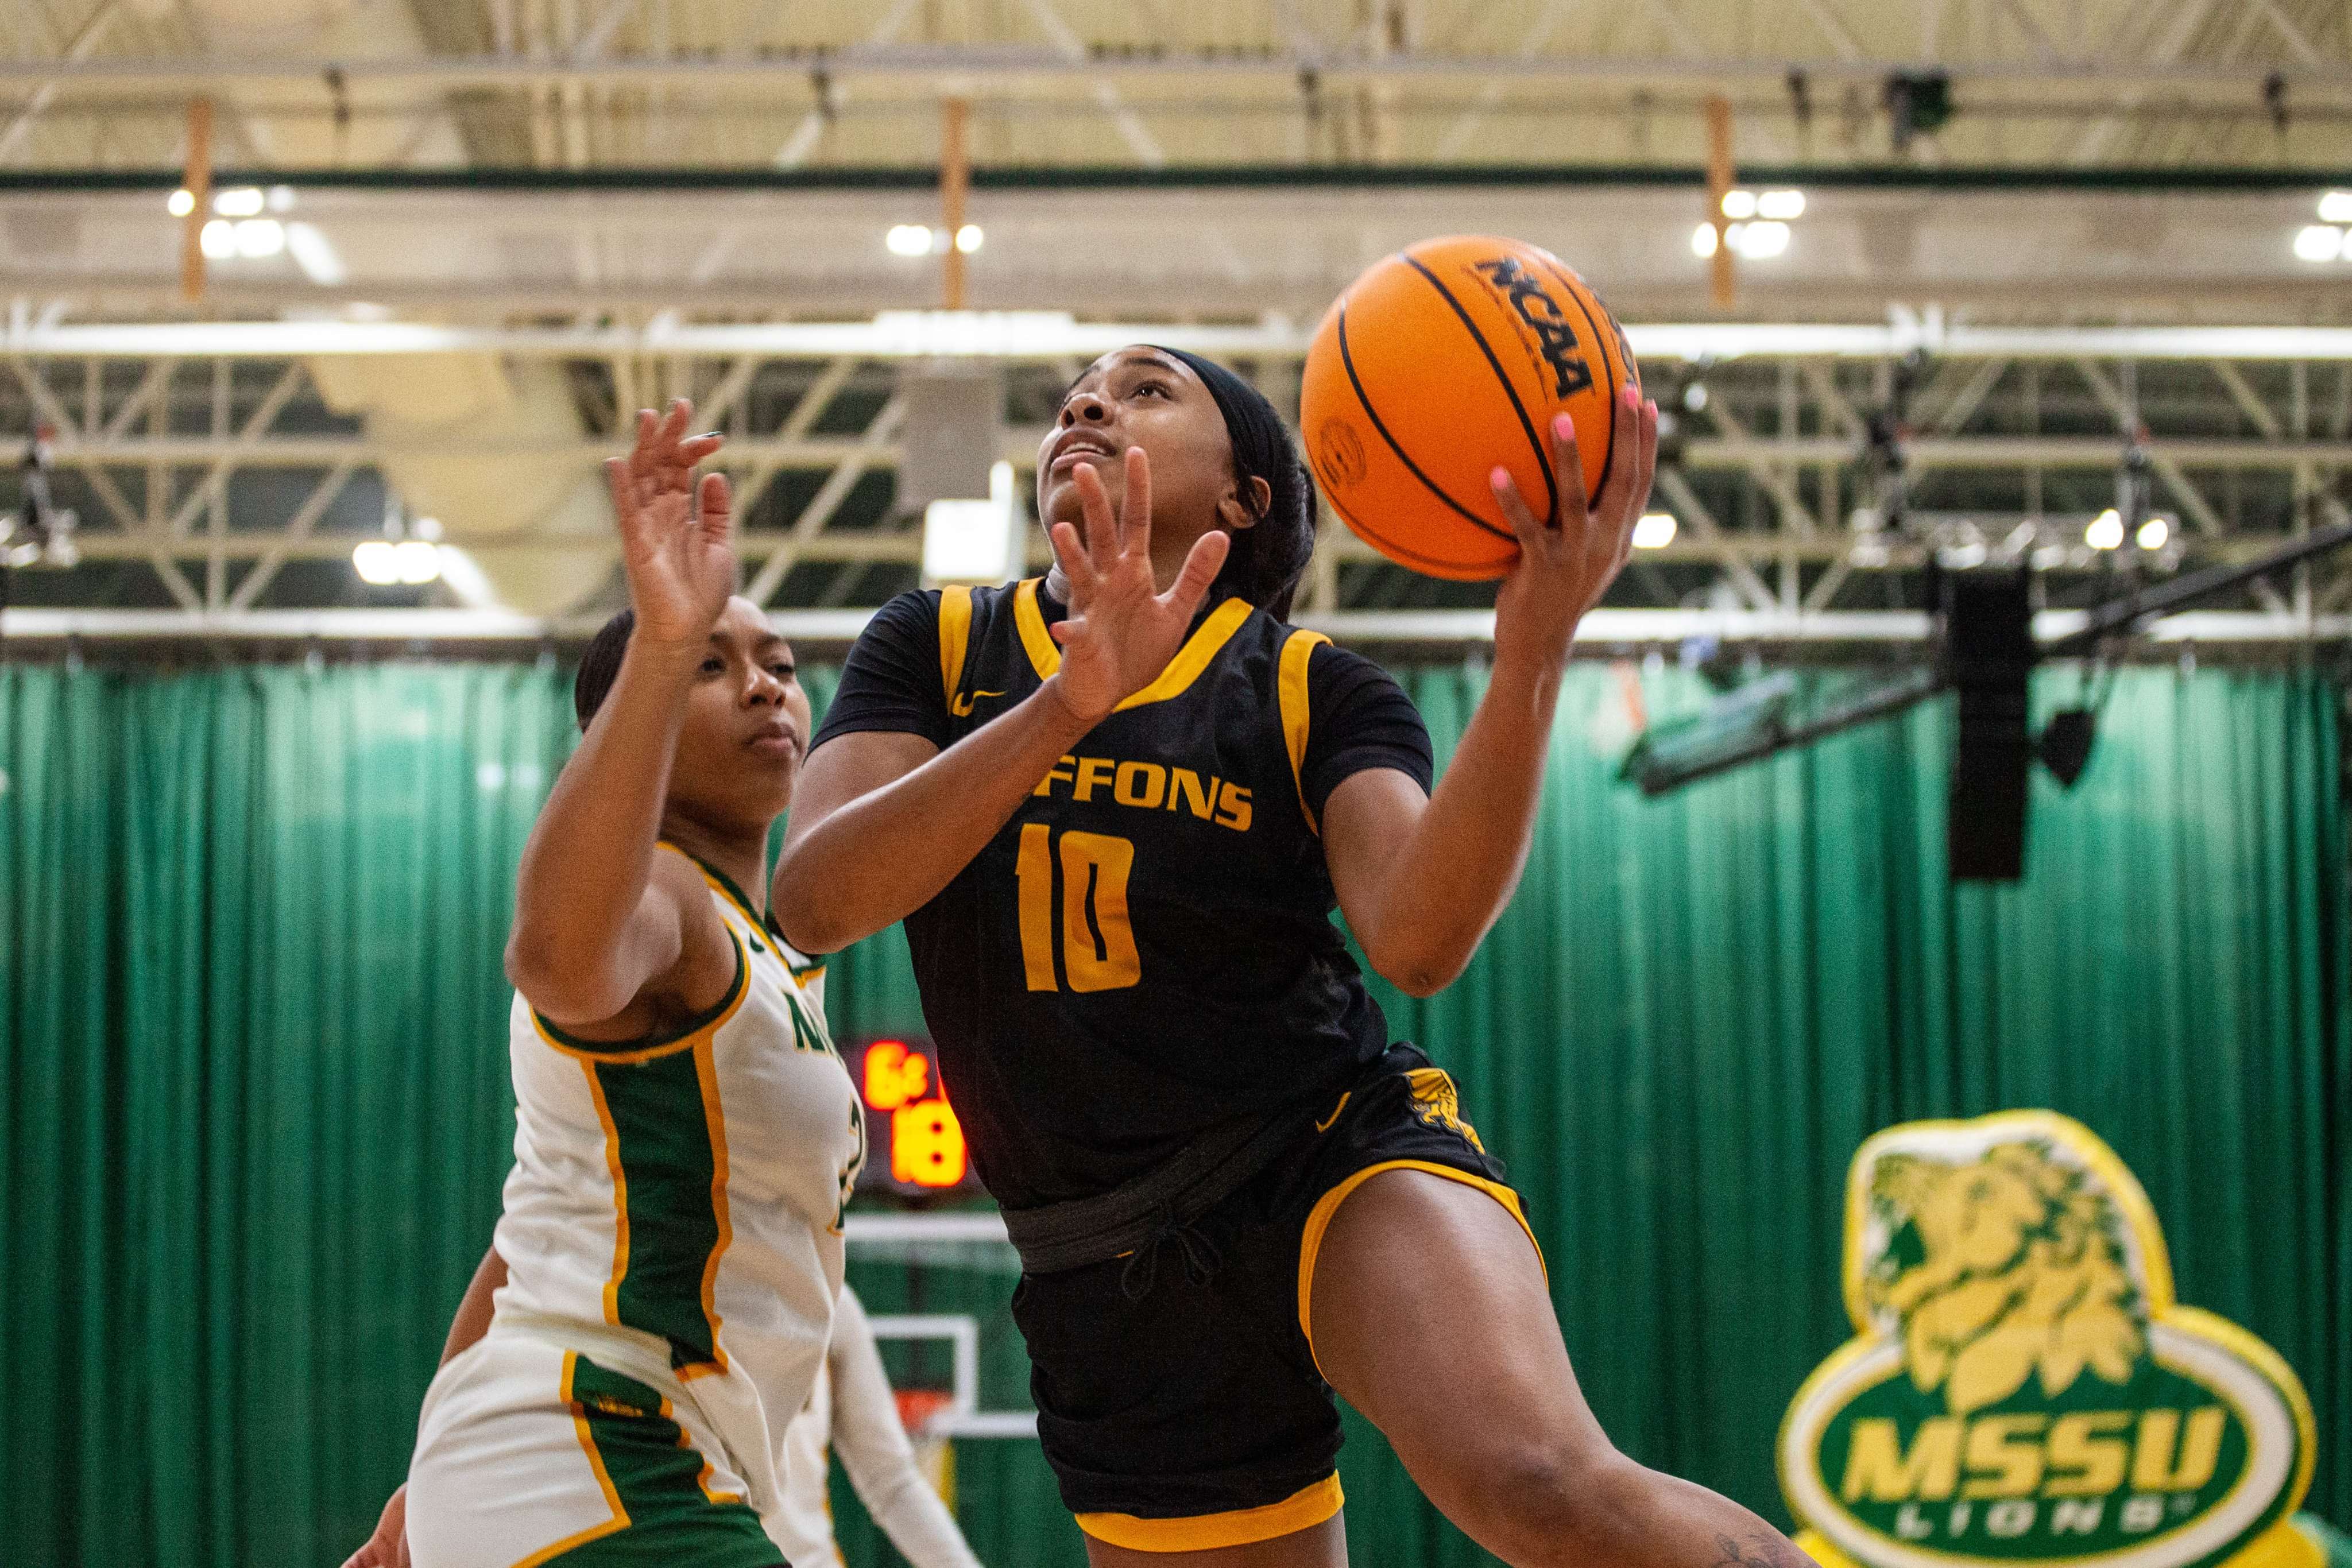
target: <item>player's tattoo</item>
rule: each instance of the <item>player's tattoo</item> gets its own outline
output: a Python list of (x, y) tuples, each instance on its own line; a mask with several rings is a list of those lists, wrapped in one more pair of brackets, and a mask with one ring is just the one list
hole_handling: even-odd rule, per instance
[(1721, 1556), (1709, 1568), (1813, 1568), (1810, 1559), (1778, 1534), (1768, 1531), (1758, 1531), (1748, 1536), (1744, 1544), (1730, 1536), (1718, 1533), (1717, 1539)]

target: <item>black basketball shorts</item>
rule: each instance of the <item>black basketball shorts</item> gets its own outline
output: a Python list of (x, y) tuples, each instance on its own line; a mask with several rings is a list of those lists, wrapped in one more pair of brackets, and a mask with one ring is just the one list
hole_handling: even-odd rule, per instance
[(1339, 1203), (1369, 1176), (1390, 1168), (1422, 1169), (1487, 1191), (1526, 1227), (1517, 1197), (1458, 1110), (1452, 1080), (1415, 1047), (1396, 1044), (1331, 1095), (1334, 1104), (1301, 1142), (1191, 1225), (1126, 1258), (1021, 1280), (1011, 1307), (1028, 1345), (1044, 1452), (1082, 1530), (1112, 1544), (1147, 1551), (1202, 1550), (1277, 1538), (1330, 1519), (1342, 1502), (1335, 1465), (1342, 1433), (1333, 1393), (1318, 1369), (1307, 1326), (1316, 1251)]

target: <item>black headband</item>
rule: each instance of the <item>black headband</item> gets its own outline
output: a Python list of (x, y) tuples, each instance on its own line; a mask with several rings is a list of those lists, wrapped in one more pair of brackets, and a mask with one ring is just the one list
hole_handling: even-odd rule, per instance
[(1182, 361), (1200, 378), (1219, 407), (1227, 427), (1237, 472), (1243, 476), (1259, 478), (1267, 484), (1271, 497), (1260, 522), (1288, 523), (1304, 506), (1311, 516), (1312, 503), (1307, 478), (1278, 413), (1263, 393), (1227, 368), (1185, 350), (1144, 345)]

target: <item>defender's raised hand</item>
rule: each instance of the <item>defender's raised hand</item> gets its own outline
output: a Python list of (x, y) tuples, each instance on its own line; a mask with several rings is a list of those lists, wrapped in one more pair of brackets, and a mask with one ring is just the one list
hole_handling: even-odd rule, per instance
[(1230, 536), (1213, 528), (1193, 544), (1174, 583), (1163, 593), (1158, 591), (1150, 559), (1151, 502), (1148, 458), (1139, 444), (1125, 451), (1124, 502), (1115, 514), (1100, 474), (1085, 463), (1073, 475), (1084, 507), (1085, 538), (1067, 521), (1053, 525), (1052, 543), (1071, 593), (1068, 617), (1051, 629), (1062, 647), (1061, 694), (1075, 714), (1092, 722), (1107, 716), (1127, 696), (1151, 684), (1175, 654), (1230, 549)]
[(1612, 451), (1607, 481), (1596, 504), (1588, 507), (1575, 426), (1566, 413), (1556, 416), (1551, 433), (1559, 516), (1539, 521), (1521, 497), (1507, 470), (1497, 466), (1489, 479), (1498, 502), (1519, 539), (1521, 560), (1499, 588), (1496, 598), (1496, 659), (1524, 658), (1549, 669), (1563, 664), (1580, 618), (1598, 601), (1630, 554), (1633, 528), (1647, 504), (1654, 467), (1657, 431), (1657, 410), (1629, 382), (1612, 422)]
[(665, 417), (639, 410), (635, 444), (628, 456), (608, 459), (604, 465), (623, 543), (624, 563), (639, 635), (662, 643), (702, 643), (735, 590), (737, 571), (729, 488), (725, 476), (711, 473), (696, 481), (696, 466), (719, 450), (724, 438), (716, 433), (685, 435), (693, 407), (683, 398), (674, 401)]

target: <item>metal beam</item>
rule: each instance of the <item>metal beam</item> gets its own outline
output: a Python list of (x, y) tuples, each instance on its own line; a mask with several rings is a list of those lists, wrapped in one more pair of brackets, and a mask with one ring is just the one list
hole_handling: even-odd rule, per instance
[(2215, 361), (2210, 367), (2227, 392), (2261, 434), (2273, 440), (2281, 438), (2284, 430), (2276, 416), (2263, 402), (2235, 366), (2226, 361)]
[[(1650, 563), (1772, 565), (1788, 559), (1853, 570), (1906, 571), (1924, 565), (1928, 546), (1915, 540), (1840, 531), (1801, 538), (1766, 530), (1727, 531), (1705, 537), (1694, 522), (1692, 528), (1664, 548), (1641, 550), (1635, 559)], [(748, 565), (790, 551), (797, 561), (911, 564), (920, 559), (920, 530), (827, 530), (794, 539), (786, 529), (738, 533), (737, 556)], [(618, 541), (599, 536), (562, 536), (520, 530), (452, 529), (439, 541), (486, 558), (505, 555), (558, 555), (575, 559), (618, 559)], [(296, 534), (291, 521), (283, 530), (242, 528), (230, 532), (218, 545), (226, 559), (341, 559), (355, 542), (374, 533)], [(148, 559), (157, 552), (145, 531), (82, 530), (77, 543), (85, 560)], [(2275, 534), (2242, 534), (2196, 542), (2199, 561), (2235, 562), (2258, 555), (2277, 542)], [(1386, 559), (1344, 528), (1335, 528), (1317, 544), (1316, 563), (1377, 563)], [(2041, 517), (2048, 537), (2078, 542), (2090, 513)], [(1990, 534), (2009, 532), (2021, 519), (2007, 514), (1941, 514), (1954, 522), (1963, 516)], [(1050, 548), (1040, 534), (1032, 534), (1025, 543), (1029, 567), (1042, 569), (1051, 561)], [(1858, 547), (1867, 546), (1873, 566), (1854, 567)], [(2091, 570), (2088, 547), (2082, 547), (2081, 570)], [(1924, 528), (1936, 519), (1914, 515)]]
[[(587, 466), (613, 455), (613, 441), (548, 439), (425, 444), (365, 436), (278, 434), (258, 442), (200, 435), (58, 441), (53, 455), (59, 465), (84, 468), (153, 464), (189, 465), (229, 461), (253, 467), (328, 467), (339, 463), (420, 458), (569, 458)], [(1919, 438), (1905, 445), (1906, 460), (1917, 468), (2020, 467), (2103, 468), (2115, 466), (2120, 450), (2117, 440), (2074, 436), (1993, 435)], [(2270, 470), (2313, 464), (2352, 467), (2352, 439), (2300, 441), (2158, 437), (2147, 444), (2149, 451), (2175, 463), (2199, 467)], [(1819, 435), (1796, 438), (1693, 438), (1683, 447), (1685, 467), (1717, 468), (1781, 465), (1846, 464), (1858, 455), (1853, 439)], [(896, 462), (895, 444), (870, 451), (859, 437), (730, 436), (724, 455), (729, 467), (758, 469), (830, 469), (855, 455), (869, 462)], [(1033, 462), (1041, 428), (1025, 427), (1007, 432), (1003, 455), (1024, 468)]]
[[(1504, 92), (1501, 80), (1490, 80), (1481, 88), (1475, 102), (1463, 111), (1437, 145), (1436, 155), (1441, 162), (1457, 156)], [(1533, 26), (1513, 51), (1517, 57), (1534, 58), (1542, 53), (1578, 0), (1545, 0), (1544, 10)]]
[[(1168, 161), (1164, 151), (1111, 81), (1097, 77), (1089, 89), (1092, 96), (1112, 120), (1131, 152), (1145, 167), (1163, 168)], [(1049, 0), (1024, 0), (1024, 8), (1065, 59), (1086, 61), (1093, 55), (1083, 39), (1069, 25)]]
[(2269, 23), (2300, 62), (2306, 66), (2325, 66), (2327, 57), (2318, 49), (2306, 33), (2273, 0), (2250, 0), (2250, 4)]
[[(2153, 68), (2177, 68), (2184, 52), (2213, 7), (2216, 0), (2166, 0), (2159, 12), (2163, 21), (2163, 32), (2153, 46)], [(2119, 82), (2115, 100), (2116, 112), (2107, 115), (2074, 141), (2071, 162), (2080, 167), (2100, 161), (2128, 114), (2137, 110), (2147, 96), (2144, 86), (2123, 87)]]
[[(822, 100), (807, 112), (771, 161), (772, 167), (793, 170), (810, 161), (832, 119), (831, 106)], [(865, 47), (875, 47), (891, 42), (914, 13), (922, 0), (899, 0), (877, 23), (865, 40)], [(820, 65), (824, 76), (820, 90), (841, 94), (844, 90), (835, 81), (830, 69)]]
[(1854, 61), (1862, 59), (1866, 52), (1850, 26), (1825, 0), (1801, 0), (1801, 8), (1831, 44), (1841, 60)]
[(355, 470), (355, 465), (345, 464), (336, 466), (319, 481), (290, 519), (269, 550), (263, 554), (229, 599), (228, 609), (234, 612), (246, 612), (254, 605), (292, 552), (295, 543), (309, 538), (320, 519), (341, 493)]
[[(2144, 444), (2148, 453), (2149, 466), (2193, 522), (2209, 536), (2227, 533), (2227, 525), (2170, 454), (2157, 450), (2153, 444)], [(2119, 428), (2128, 430), (2139, 423), (2139, 413), (2123, 393), (2093, 361), (2080, 361), (2074, 368), (2117, 422)], [(2253, 593), (2269, 610), (2284, 612), (2286, 606), (2274, 589), (2265, 580), (2257, 578), (2252, 584)]]
[(568, 52), (569, 58), (576, 62), (593, 61), (604, 57), (609, 46), (622, 26), (637, 7), (641, 0), (610, 0), (603, 13), (576, 40)]
[[(26, 105), (0, 133), (0, 160), (6, 159), (58, 93), (61, 84), (60, 77), (55, 71), (37, 80)], [(102, 0), (68, 43), (59, 60), (62, 67), (75, 67), (87, 59), (103, 39), (121, 9), (121, 0)]]
[(208, 440), (217, 455), (206, 476), (185, 497), (166, 525), (164, 532), (176, 536), (187, 531), (198, 509), (215, 499), (235, 467), (261, 445), (263, 437), (303, 379), (303, 368), (299, 361), (287, 365), (270, 390), (233, 437), (222, 432)]
[[(0, 612), (0, 636), (9, 641), (83, 640), (409, 643), (418, 641), (536, 644), (551, 640), (585, 641), (603, 622), (599, 615), (545, 619), (496, 610), (420, 609), (207, 612), (12, 609)], [(1580, 622), (1575, 646), (1580, 657), (1611, 658), (1627, 645), (1673, 645), (1700, 634), (1732, 643), (1926, 644), (1930, 618), (1919, 612), (1801, 612), (1774, 608), (1757, 612), (1595, 609)], [(1339, 612), (1300, 615), (1298, 623), (1351, 644), (1473, 644), (1491, 641), (1494, 619), (1490, 611)], [(2321, 617), (2308, 623), (2298, 616), (2223, 612), (2189, 612), (2158, 621), (2138, 635), (2152, 643), (2286, 645), (2352, 636), (2352, 616)], [(873, 609), (770, 611), (769, 622), (782, 635), (812, 643), (846, 644), (862, 631)], [(2036, 638), (2051, 642), (2083, 629), (2086, 617), (2082, 611), (2041, 612), (2033, 620)]]
[(754, 603), (762, 605), (777, 590), (808, 543), (821, 531), (868, 469), (880, 463), (905, 412), (904, 399), (893, 395), (876, 414), (856, 449), (832, 473), (791, 527), (782, 546), (767, 559), (744, 592)]
[[(1670, 465), (1657, 469), (1654, 484), (1671, 498), (1677, 517), (1694, 531), (1702, 549), (1717, 546), (1727, 535), (1681, 473)], [(1778, 606), (1774, 595), (1748, 562), (1728, 552), (1719, 552), (1717, 557), (1726, 574), (1742, 598), (1757, 611), (1772, 611)]]
[(2035, 54), (1961, 59), (1895, 55), (1788, 58), (1767, 56), (1559, 54), (1527, 57), (1347, 48), (1309, 54), (1286, 50), (1257, 53), (1182, 48), (1069, 57), (1055, 47), (1010, 44), (892, 44), (576, 60), (483, 55), (333, 59), (326, 57), (247, 56), (230, 60), (128, 56), (80, 61), (0, 60), (0, 88), (32, 93), (47, 81), (76, 98), (119, 98), (269, 86), (315, 92), (331, 70), (356, 84), (404, 84), (433, 91), (605, 86), (769, 84), (822, 68), (833, 78), (890, 81), (929, 93), (950, 82), (1010, 84), (1029, 81), (1166, 80), (1273, 81), (1294, 87), (1304, 70), (1329, 84), (1384, 79), (1482, 83), (1501, 77), (1535, 83), (1656, 81), (1779, 83), (1794, 68), (1819, 81), (1876, 83), (1895, 73), (1947, 72), (1957, 81), (2079, 85), (2108, 88), (2133, 100), (2152, 89), (2204, 88), (2236, 93), (2275, 74), (2294, 92), (2325, 95), (2352, 92), (2352, 63), (2294, 64), (2181, 58), (2163, 43), (2191, 31), (2210, 8), (2210, 0), (2191, 0), (2151, 57), (2113, 51), (2053, 59)]
[(1775, 460), (1769, 453), (1792, 451), (1795, 438), (1784, 435), (1769, 442), (1757, 439), (1727, 407), (1727, 400), (1717, 399), (1709, 402), (1706, 413), (1729, 439), (1727, 444), (1756, 455), (1740, 459), (1756, 484), (1775, 502), (1782, 526), (1791, 534), (1801, 537), (1815, 532), (1815, 518), (1795, 490), (1787, 468), (1790, 459)]
[[(1084, 320), (1055, 311), (885, 311), (867, 320), (708, 323), (656, 319), (638, 326), (478, 327), (399, 321), (8, 322), (0, 328), (0, 353), (26, 359), (287, 358), (484, 353), (531, 358), (608, 359), (616, 356), (908, 359), (947, 356), (1045, 363), (1070, 355), (1081, 361), (1144, 339), (1209, 354), (1281, 362), (1304, 359), (1313, 324), (1285, 322), (1210, 325)], [(1944, 360), (2147, 360), (2352, 362), (2352, 327), (2198, 326), (2105, 328), (1652, 322), (1629, 324), (1625, 332), (1638, 358), (1690, 361), (1777, 357), (1878, 361), (1920, 349)]]

